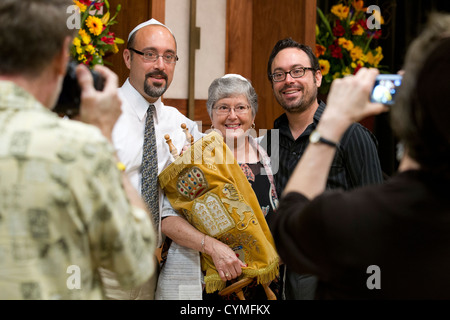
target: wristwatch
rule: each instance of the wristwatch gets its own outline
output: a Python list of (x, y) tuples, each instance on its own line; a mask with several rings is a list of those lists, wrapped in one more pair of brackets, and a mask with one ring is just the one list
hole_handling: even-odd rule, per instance
[(320, 133), (316, 130), (314, 130), (309, 137), (310, 143), (316, 144), (317, 143), (323, 143), (333, 147), (337, 148), (339, 147), (339, 143), (334, 142), (330, 140), (323, 138)]

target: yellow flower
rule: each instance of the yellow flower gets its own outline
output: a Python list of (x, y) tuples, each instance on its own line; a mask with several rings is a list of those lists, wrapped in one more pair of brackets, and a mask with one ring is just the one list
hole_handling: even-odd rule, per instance
[(351, 51), (354, 47), (354, 45), (352, 41), (342, 37), (338, 39), (338, 44), (344, 48), (345, 49), (349, 51)]
[(83, 63), (87, 61), (86, 56), (84, 54), (80, 54), (78, 58), (78, 60), (82, 62)]
[(367, 55), (363, 54), (362, 54), (358, 61), (358, 65), (359, 63), (363, 63), (363, 64), (368, 61), (368, 59)]
[(76, 37), (73, 39), (73, 45), (77, 47), (80, 47), (81, 46), (81, 42), (80, 38)]
[(335, 72), (337, 73), (333, 74), (332, 79), (333, 77), (333, 81), (334, 80), (341, 77), (341, 73), (339, 72)]
[(80, 47), (76, 47), (76, 50), (77, 54), (82, 54), (83, 53), (83, 49)]
[(375, 58), (372, 52), (370, 51), (369, 51), (366, 56), (367, 60), (367, 63), (373, 66), (375, 65)]
[(356, 46), (350, 51), (350, 55), (353, 61), (359, 60), (363, 54), (363, 51), (361, 47), (357, 46)]
[(74, 2), (77, 7), (78, 5), (78, 9), (79, 8), (81, 13), (84, 13), (86, 11), (87, 7), (87, 6), (83, 4), (76, 0), (72, 1)]
[(349, 67), (345, 67), (342, 71), (342, 76), (343, 76), (351, 74), (350, 68)]
[(379, 45), (375, 50), (377, 52), (374, 58), (374, 65), (377, 67), (380, 62), (384, 57), (382, 53), (382, 49)]
[(86, 48), (86, 51), (92, 55), (95, 53), (95, 47), (93, 45), (89, 44)]
[(351, 63), (351, 67), (354, 69), (356, 69), (358, 67), (362, 67), (364, 66), (364, 62), (362, 60), (358, 60), (356, 63), (354, 62)]
[(86, 25), (91, 33), (96, 36), (100, 35), (103, 30), (103, 25), (102, 21), (98, 17), (90, 16), (86, 19)]
[(351, 20), (350, 25), (352, 33), (352, 35), (360, 36), (364, 34), (364, 28), (359, 24), (357, 24), (355, 25), (356, 22)]
[(323, 76), (327, 75), (328, 74), (330, 69), (330, 65), (329, 61), (320, 59), (319, 62), (321, 72)]
[(339, 5), (335, 5), (331, 8), (331, 12), (341, 20), (346, 19), (349, 13), (349, 7), (341, 4), (337, 4)]
[(79, 32), (79, 34), (83, 43), (86, 45), (90, 43), (91, 42), (91, 38), (84, 29), (80, 29)]

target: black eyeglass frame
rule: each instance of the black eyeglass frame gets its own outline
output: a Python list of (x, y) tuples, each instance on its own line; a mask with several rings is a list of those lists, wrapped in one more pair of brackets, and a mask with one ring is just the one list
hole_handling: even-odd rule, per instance
[(158, 60), (160, 56), (161, 57), (162, 57), (164, 62), (167, 63), (172, 64), (176, 63), (179, 59), (177, 55), (175, 55), (175, 61), (171, 62), (167, 62), (164, 58), (164, 54), (162, 55), (156, 54), (156, 59), (153, 61), (149, 60), (145, 58), (145, 53), (140, 51), (133, 48), (128, 48), (128, 50), (130, 50), (144, 57), (144, 59), (149, 61), (154, 62)]
[[(281, 71), (275, 72), (270, 75), (273, 82), (280, 82), (285, 80), (288, 74), (293, 78), (299, 78), (303, 77), (306, 73), (306, 70), (316, 71), (317, 70), (311, 67), (297, 67), (287, 72)], [(304, 72), (299, 76), (293, 76), (291, 72), (295, 70), (301, 70)], [(277, 80), (274, 79), (275, 74), (279, 74), (281, 73), (285, 74), (284, 75), (283, 79)]]

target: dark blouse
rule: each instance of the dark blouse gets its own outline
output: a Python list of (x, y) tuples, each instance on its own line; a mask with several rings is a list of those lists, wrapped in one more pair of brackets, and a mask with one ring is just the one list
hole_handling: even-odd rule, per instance
[(271, 219), (274, 213), (273, 208), (275, 207), (276, 199), (275, 195), (274, 190), (272, 190), (270, 182), (267, 175), (262, 175), (261, 173), (263, 166), (260, 161), (256, 163), (245, 163), (239, 164), (251, 185), (259, 202), (262, 211), (268, 222)]

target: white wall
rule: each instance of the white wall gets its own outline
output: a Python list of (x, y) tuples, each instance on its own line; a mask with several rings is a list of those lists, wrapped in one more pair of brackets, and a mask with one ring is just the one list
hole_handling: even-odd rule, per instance
[[(195, 99), (207, 99), (207, 91), (210, 84), (214, 79), (223, 76), (225, 71), (225, 52), (226, 30), (226, 0), (197, 0), (197, 19), (196, 26), (200, 28), (200, 49), (196, 50), (195, 91)], [(165, 23), (173, 32), (177, 40), (179, 61), (177, 63), (174, 79), (170, 87), (164, 95), (165, 98), (180, 99), (188, 99), (188, 93), (189, 51), (189, 38), (190, 0), (166, 0), (165, 19)]]

